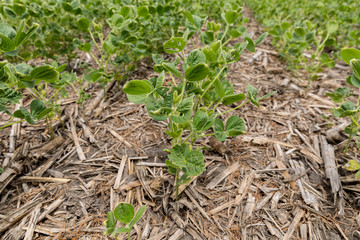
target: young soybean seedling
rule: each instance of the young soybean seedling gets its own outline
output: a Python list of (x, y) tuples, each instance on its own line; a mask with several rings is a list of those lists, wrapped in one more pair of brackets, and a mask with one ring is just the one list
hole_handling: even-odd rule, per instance
[[(112, 211), (108, 212), (107, 216), (107, 220), (103, 223), (107, 228), (104, 234), (110, 234), (115, 237), (116, 240), (117, 238), (116, 234), (121, 233), (128, 233), (128, 240), (130, 240), (130, 235), (132, 228), (139, 220), (145, 212), (146, 208), (146, 206), (142, 206), (135, 215), (134, 207), (130, 204), (126, 203), (121, 203)], [(124, 227), (120, 227), (115, 229), (116, 225), (116, 220), (127, 225)]]
[[(202, 48), (194, 49), (186, 56), (183, 50), (192, 36), (191, 30), (187, 29), (182, 37), (173, 37), (164, 43), (164, 51), (171, 54), (178, 53), (182, 59), (182, 66), (178, 68), (181, 61), (178, 56), (172, 63), (157, 56), (154, 60), (156, 64), (153, 69), (161, 74), (157, 77), (147, 80), (131, 80), (122, 88), (131, 103), (144, 103), (150, 117), (157, 121), (168, 121), (168, 130), (164, 132), (171, 137), (171, 149), (164, 150), (170, 153), (166, 162), (169, 172), (175, 176), (176, 200), (178, 199), (180, 185), (191, 181), (191, 177), (200, 175), (205, 169), (204, 157), (201, 148), (196, 148), (195, 141), (202, 137), (215, 135), (220, 141), (224, 141), (228, 137), (234, 137), (245, 133), (245, 122), (239, 116), (232, 116), (223, 123), (222, 115), (235, 110), (250, 102), (259, 107), (259, 101), (269, 96), (274, 92), (259, 98), (257, 89), (249, 84), (246, 88), (248, 99), (244, 93), (235, 94), (233, 84), (226, 80), (227, 73), (231, 64), (240, 60), (240, 56), (245, 49), (254, 52), (256, 47), (266, 36), (267, 32), (254, 41), (249, 37), (245, 37), (245, 42), (230, 46), (228, 40), (233, 38), (229, 33), (239, 14), (235, 11), (228, 11), (224, 15), (227, 24), (224, 31), (220, 33), (220, 26), (215, 24), (207, 30), (211, 33), (211, 38), (204, 36), (204, 44), (209, 43)], [(243, 102), (236, 107), (218, 114), (217, 107), (221, 104), (230, 105), (238, 102)], [(165, 81), (166, 74), (170, 77), (171, 81)], [(209, 132), (213, 126), (213, 133)]]

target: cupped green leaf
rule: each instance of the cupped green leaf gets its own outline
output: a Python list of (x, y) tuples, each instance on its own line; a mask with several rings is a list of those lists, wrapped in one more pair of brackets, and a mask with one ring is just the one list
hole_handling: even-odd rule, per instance
[(227, 121), (226, 123), (225, 130), (226, 135), (230, 137), (235, 136), (237, 136), (245, 133), (245, 124), (244, 120), (237, 116), (231, 116)]
[(135, 216), (130, 223), (129, 226), (130, 230), (132, 228), (134, 224), (138, 222), (141, 217), (142, 217), (146, 210), (146, 206), (145, 205), (143, 206), (139, 209), (135, 215)]
[(185, 78), (189, 81), (200, 81), (207, 77), (207, 76), (209, 72), (209, 66), (203, 63), (200, 63), (196, 65), (189, 68), (185, 71)]
[(165, 42), (164, 45), (164, 51), (167, 53), (174, 53), (181, 52), (185, 47), (187, 43), (187, 42), (184, 38), (180, 37), (172, 37), (172, 38)]
[(251, 52), (255, 52), (255, 44), (253, 40), (249, 37), (245, 37), (245, 41), (247, 42), (246, 48)]
[(265, 32), (259, 36), (255, 41), (255, 45), (257, 45), (261, 43), (268, 35), (268, 32)]
[(227, 11), (224, 16), (225, 19), (228, 24), (231, 24), (235, 22), (238, 16), (238, 13), (236, 11), (232, 10), (228, 11)]
[(181, 101), (176, 109), (176, 115), (172, 115), (170, 116), (171, 120), (175, 122), (176, 123), (184, 123), (190, 120), (192, 113), (193, 101), (193, 97), (189, 97), (187, 98), (186, 98)]
[(339, 103), (343, 101), (345, 97), (351, 96), (351, 93), (349, 88), (347, 87), (343, 87), (345, 88), (339, 88), (335, 90), (331, 93), (324, 93), (331, 98), (334, 103)]
[(108, 220), (104, 221), (105, 228), (106, 226), (106, 232), (105, 230), (104, 234), (110, 234), (114, 231), (116, 224), (116, 219), (115, 221), (114, 213), (111, 211), (109, 211), (107, 215), (107, 219)]
[(187, 175), (192, 176), (196, 176), (201, 174), (205, 169), (204, 157), (202, 153), (196, 150), (190, 150), (190, 146), (185, 143), (184, 143), (180, 145), (175, 145), (171, 150), (171, 154), (168, 156), (172, 163), (177, 166), (183, 168)]
[(41, 80), (50, 83), (57, 81), (59, 78), (59, 74), (53, 66), (48, 65), (44, 65), (44, 66), (37, 67), (32, 70), (30, 74), (31, 78), (34, 80)]
[(202, 50), (196, 49), (190, 52), (187, 59), (186, 60), (186, 64), (190, 67), (194, 66), (200, 63), (206, 63), (206, 57)]
[(149, 15), (149, 9), (145, 6), (141, 6), (137, 8), (137, 11), (138, 15), (145, 18), (146, 17)]
[(222, 120), (218, 118), (216, 120), (215, 118), (214, 133), (216, 138), (221, 141), (225, 141), (226, 139), (226, 137), (224, 125)]
[(229, 105), (236, 102), (244, 100), (246, 98), (245, 94), (241, 93), (239, 94), (227, 96), (223, 99), (222, 103), (225, 105)]
[(354, 59), (350, 60), (350, 66), (353, 71), (354, 75), (359, 79), (360, 79), (360, 59)]
[(342, 49), (340, 53), (342, 58), (346, 63), (350, 65), (350, 60), (355, 59), (360, 59), (360, 50), (353, 48), (344, 48), (346, 49)]
[(150, 117), (157, 121), (163, 121), (167, 119), (170, 112), (168, 111), (169, 109), (164, 100), (156, 100), (153, 96), (149, 95), (146, 100), (145, 102), (145, 106), (147, 110)]
[(126, 83), (123, 88), (124, 93), (131, 95), (141, 95), (148, 94), (154, 90), (154, 88), (152, 84), (149, 81), (145, 80), (131, 80)]
[(31, 115), (34, 119), (39, 120), (38, 115), (39, 117), (39, 114), (45, 110), (46, 110), (46, 105), (41, 101), (36, 99), (32, 101), (30, 105), (30, 113)]
[(257, 97), (258, 92), (256, 88), (249, 84), (249, 85), (246, 86), (246, 90), (249, 98), (252, 103), (258, 107), (259, 107), (259, 105)]
[(225, 96), (225, 91), (223, 83), (218, 79), (216, 79), (214, 83), (215, 91), (218, 97), (221, 99)]
[(114, 215), (117, 220), (122, 223), (126, 224), (130, 223), (134, 216), (134, 208), (131, 204), (125, 203), (120, 203), (114, 210)]
[(90, 20), (87, 18), (83, 17), (78, 19), (76, 24), (77, 24), (78, 29), (79, 29), (85, 32), (88, 31), (88, 30), (90, 26)]
[(210, 118), (208, 115), (205, 111), (200, 110), (194, 114), (193, 121), (194, 126), (197, 132), (203, 132), (207, 130), (213, 125), (215, 120), (215, 116), (213, 114)]

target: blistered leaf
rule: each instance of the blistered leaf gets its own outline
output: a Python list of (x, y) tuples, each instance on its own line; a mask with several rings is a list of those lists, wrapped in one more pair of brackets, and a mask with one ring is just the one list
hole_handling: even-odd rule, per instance
[(186, 98), (181, 101), (176, 109), (176, 112), (180, 113), (179, 114), (178, 116), (174, 115), (171, 115), (171, 120), (175, 122), (176, 123), (184, 123), (190, 119), (192, 114), (193, 101), (193, 97), (190, 97)]
[(202, 132), (206, 131), (208, 129), (213, 125), (215, 120), (214, 115), (210, 117), (208, 115), (205, 111), (201, 111), (201, 110), (194, 114), (193, 121), (194, 126), (197, 131)]
[(190, 67), (191, 67), (200, 63), (206, 63), (206, 57), (202, 50), (196, 49), (190, 52), (186, 61), (187, 65)]
[(153, 91), (154, 89), (153, 85), (150, 82), (146, 80), (131, 80), (126, 83), (123, 88), (124, 93), (131, 95), (142, 95), (147, 94)]
[(116, 219), (120, 222), (125, 224), (130, 223), (134, 216), (134, 209), (132, 205), (127, 203), (120, 203), (114, 210), (114, 215)]
[(331, 93), (326, 93), (326, 95), (330, 97), (334, 103), (339, 103), (343, 101), (344, 99), (345, 98), (351, 95), (350, 90), (348, 87), (343, 87), (345, 88), (339, 88), (335, 90)]

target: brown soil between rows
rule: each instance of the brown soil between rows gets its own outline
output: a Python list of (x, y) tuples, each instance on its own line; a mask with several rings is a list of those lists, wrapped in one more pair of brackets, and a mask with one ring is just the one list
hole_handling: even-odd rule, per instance
[[(262, 102), (260, 109), (250, 104), (235, 113), (246, 121), (247, 134), (227, 140), (224, 145), (209, 138), (195, 144), (209, 148), (204, 152), (207, 166), (206, 171), (189, 184), (181, 194), (177, 203), (172, 198), (174, 177), (168, 173), (164, 163), (167, 155), (161, 150), (169, 146), (169, 141), (163, 131), (166, 127), (165, 123), (154, 121), (148, 116), (144, 106), (129, 103), (116, 84), (108, 93), (106, 100), (108, 104), (98, 116), (84, 116), (81, 107), (70, 101), (64, 103), (66, 119), (64, 128), (57, 126), (55, 133), (57, 138), (51, 142), (48, 132), (42, 125), (34, 126), (23, 124), (16, 140), (16, 149), (14, 154), (8, 154), (10, 129), (1, 131), (1, 159), (9, 162), (11, 176), (0, 176), (0, 187), (10, 180), (10, 184), (5, 188), (1, 188), (0, 221), (1, 239), (23, 239), (34, 228), (32, 239), (111, 239), (103, 234), (106, 213), (120, 202), (129, 202), (138, 208), (143, 205), (147, 205), (146, 213), (133, 229), (132, 239), (320, 239), (360, 239), (359, 185), (342, 166), (350, 159), (356, 159), (358, 153), (352, 145), (347, 155), (343, 156), (346, 137), (341, 128), (334, 131), (333, 127), (341, 125), (344, 120), (333, 118), (329, 110), (333, 105), (324, 93), (342, 85), (350, 69), (337, 68), (325, 70), (318, 81), (313, 83), (309, 94), (305, 95), (306, 75), (300, 72), (297, 79), (288, 71), (268, 38), (259, 47), (256, 53), (245, 52), (238, 63), (233, 66), (227, 79), (235, 85), (236, 92), (245, 92), (245, 85), (251, 84), (260, 89), (260, 96), (276, 89), (277, 94)], [(149, 66), (141, 64), (132, 78), (149, 78), (155, 74)], [(255, 36), (259, 36), (263, 31), (245, 8), (244, 15), (251, 17), (247, 27)], [(331, 145), (335, 150), (336, 168), (325, 168), (324, 161), (331, 152)], [(340, 173), (340, 182), (328, 178), (325, 172)], [(77, 140), (86, 158), (81, 161), (75, 145)], [(92, 99), (83, 105), (91, 107)], [(93, 89), (94, 96), (101, 89)], [(227, 107), (221, 106), (219, 111), (225, 111)]]

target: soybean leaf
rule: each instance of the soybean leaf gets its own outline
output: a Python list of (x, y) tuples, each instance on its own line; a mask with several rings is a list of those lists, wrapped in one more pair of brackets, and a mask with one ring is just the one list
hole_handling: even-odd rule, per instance
[(170, 72), (176, 76), (177, 77), (181, 79), (183, 79), (183, 78), (181, 74), (173, 64), (165, 62), (164, 63), (163, 61), (162, 66), (165, 68)]
[(168, 156), (172, 163), (179, 167), (183, 168), (188, 176), (196, 176), (201, 174), (205, 169), (204, 157), (202, 153), (196, 150), (190, 150), (190, 146), (185, 143), (184, 143), (180, 145), (175, 145), (171, 150), (171, 154)]
[(34, 33), (38, 28), (39, 26), (39, 24), (35, 23), (33, 23), (32, 27), (31, 27), (28, 29), (26, 34), (20, 34), (19, 37), (15, 37), (14, 42), (16, 46), (19, 46), (26, 42)]
[(326, 27), (328, 33), (331, 34), (337, 31), (339, 26), (337, 22), (335, 20), (331, 20), (327, 22)]
[(193, 97), (189, 97), (187, 98), (186, 98), (181, 101), (176, 109), (176, 110), (179, 114), (179, 116), (173, 115), (171, 115), (171, 120), (175, 122), (176, 123), (184, 123), (190, 119), (192, 114), (193, 101)]
[(268, 33), (269, 32), (265, 32), (259, 36), (255, 41), (255, 45), (258, 45), (259, 44), (267, 37)]
[(34, 80), (41, 80), (50, 83), (57, 81), (59, 78), (59, 74), (53, 66), (48, 65), (44, 65), (44, 66), (37, 67), (32, 70), (30, 74), (31, 78)]
[(237, 116), (232, 116), (227, 120), (225, 128), (226, 135), (230, 137), (235, 136), (237, 136), (245, 133), (245, 124), (244, 120)]
[(249, 84), (249, 85), (246, 86), (246, 90), (248, 94), (248, 96), (251, 102), (258, 107), (259, 107), (258, 98), (257, 100), (257, 95), (258, 93), (256, 88)]
[(229, 105), (236, 102), (244, 100), (246, 98), (245, 94), (241, 93), (239, 94), (227, 96), (223, 99), (222, 103), (225, 105)]
[(333, 114), (337, 117), (346, 117), (352, 115), (357, 112), (357, 110), (354, 103), (350, 101), (347, 101), (343, 103), (338, 108), (332, 109)]
[(39, 115), (40, 113), (42, 117), (46, 115), (49, 112), (44, 112), (42, 115), (41, 113), (47, 109), (45, 105), (42, 101), (36, 99), (32, 101), (30, 105), (30, 113), (33, 118), (40, 121)]
[(34, 125), (35, 125), (35, 121), (32, 119), (30, 114), (24, 107), (20, 107), (19, 110), (18, 110), (14, 112), (14, 117), (22, 119), (25, 119), (29, 124)]
[(216, 81), (214, 83), (215, 91), (219, 98), (222, 99), (225, 95), (225, 91), (223, 83), (218, 79), (216, 79)]
[(348, 87), (343, 87), (345, 88), (339, 88), (335, 90), (331, 93), (326, 93), (326, 95), (330, 97), (334, 103), (339, 103), (343, 101), (344, 99), (345, 98), (351, 95), (350, 90)]
[(115, 216), (114, 218), (114, 213), (111, 211), (109, 211), (107, 215), (107, 219), (108, 220), (104, 221), (105, 228), (106, 226), (106, 232), (105, 230), (104, 234), (110, 234), (114, 231), (116, 223)]
[(225, 21), (228, 23), (226, 24), (231, 24), (235, 22), (238, 16), (238, 13), (236, 11), (232, 10), (228, 11), (224, 14)]
[(189, 68), (185, 71), (185, 78), (189, 81), (199, 81), (203, 80), (207, 76), (209, 72), (209, 66), (203, 63), (200, 63), (196, 65)]
[(185, 47), (187, 43), (187, 42), (184, 38), (180, 37), (172, 37), (172, 38), (165, 42), (164, 45), (164, 51), (167, 53), (176, 53), (182, 51)]
[(358, 162), (354, 160), (349, 160), (349, 161), (345, 166), (345, 168), (349, 171), (356, 171), (360, 169), (360, 166)]
[(130, 102), (138, 104), (142, 104), (145, 103), (146, 99), (147, 99), (147, 95), (146, 94), (138, 95), (133, 95), (127, 94), (127, 97)]
[(245, 41), (247, 42), (246, 48), (251, 52), (255, 52), (255, 44), (253, 40), (249, 37), (245, 37)]
[(176, 174), (176, 170), (178, 167), (169, 160), (166, 160), (166, 165), (168, 168), (169, 173), (172, 174)]
[(215, 120), (214, 133), (216, 138), (221, 141), (225, 141), (226, 140), (226, 136), (225, 132), (224, 125), (221, 119), (218, 118), (216, 119)]
[(147, 7), (145, 6), (142, 6), (138, 7), (137, 11), (138, 15), (145, 18), (146, 17), (149, 15), (149, 11)]
[(197, 131), (199, 132), (203, 132), (210, 128), (214, 123), (215, 119), (214, 115), (210, 117), (208, 115), (205, 111), (201, 111), (201, 110), (194, 114), (193, 121), (194, 126)]
[(117, 220), (122, 223), (126, 224), (130, 223), (134, 216), (134, 209), (132, 205), (127, 203), (120, 203), (114, 210), (114, 215)]
[(360, 59), (354, 59), (350, 60), (350, 66), (353, 71), (354, 74), (356, 78), (360, 79)]
[(13, 89), (8, 87), (8, 85), (2, 82), (0, 82), (0, 103), (1, 105), (14, 104), (18, 103), (21, 98), (22, 100), (22, 94), (19, 92)]
[(156, 100), (153, 96), (149, 95), (146, 100), (145, 105), (146, 108), (150, 116), (151, 117), (155, 120), (158, 121), (162, 121), (166, 120), (168, 116), (171, 111), (169, 112), (169, 108), (167, 108), (167, 106), (164, 100)]
[(124, 93), (131, 95), (142, 95), (147, 94), (153, 91), (154, 89), (153, 85), (148, 81), (146, 80), (130, 80), (132, 81), (128, 81), (123, 88)]
[(350, 85), (360, 88), (360, 79), (355, 76), (357, 75), (353, 74), (347, 78), (347, 81)]
[(141, 207), (137, 212), (135, 216), (132, 220), (129, 225), (130, 230), (131, 229), (135, 223), (139, 221), (139, 220), (145, 212), (146, 208), (145, 204), (144, 206)]
[(344, 61), (348, 64), (350, 65), (350, 60), (355, 59), (360, 59), (360, 50), (353, 48), (346, 48), (341, 50), (341, 56)]
[(78, 19), (76, 24), (77, 24), (78, 29), (79, 29), (85, 32), (88, 31), (88, 30), (90, 26), (90, 20), (87, 18), (83, 17)]
[(190, 67), (191, 67), (200, 63), (206, 63), (206, 57), (202, 50), (196, 49), (190, 52), (186, 61), (187, 65)]

